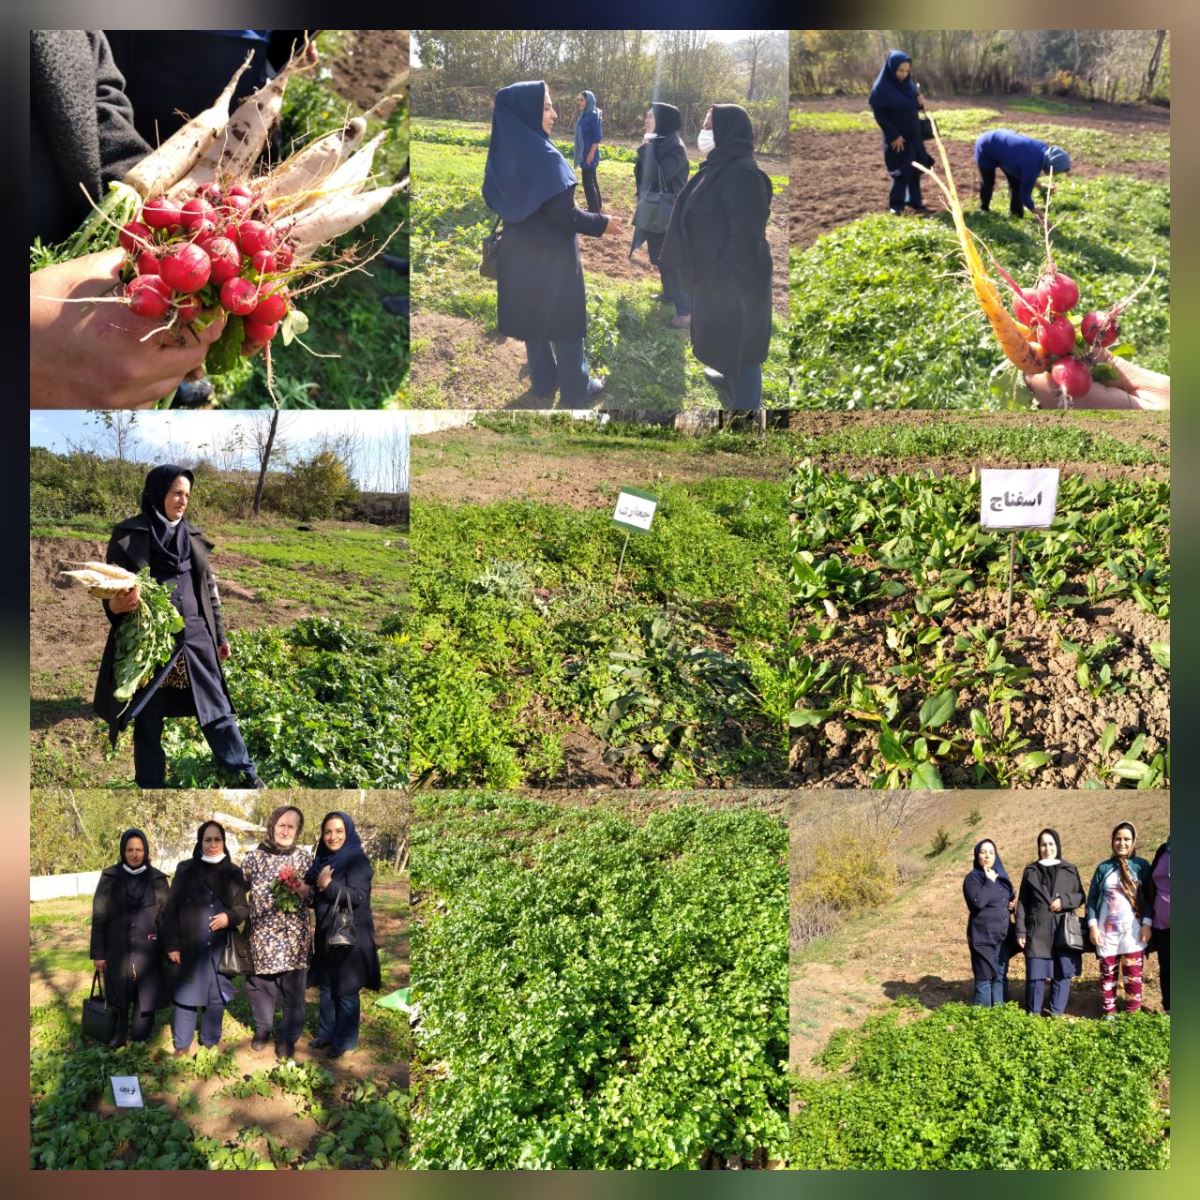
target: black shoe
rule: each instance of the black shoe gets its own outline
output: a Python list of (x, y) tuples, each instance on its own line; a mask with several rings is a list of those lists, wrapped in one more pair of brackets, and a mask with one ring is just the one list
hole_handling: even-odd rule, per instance
[(392, 315), (406, 317), (410, 315), (410, 297), (390, 296), (384, 296), (381, 302), (385, 310)]
[(269, 1034), (265, 1035), (255, 1034), (251, 1042), (251, 1049), (256, 1052), (260, 1052), (267, 1047), (271, 1039)]
[(275, 1048), (276, 1059), (281, 1062), (287, 1061), (293, 1058), (295, 1053), (295, 1049), (294, 1045), (278, 1043)]
[(889, 213), (894, 216), (903, 216), (903, 210), (899, 208), (889, 208)]
[(927, 206), (923, 204), (917, 205), (909, 203), (905, 206), (909, 208), (914, 212), (921, 214), (926, 214), (933, 211)]
[(314, 1050), (320, 1050), (328, 1047), (333, 1043), (329, 1040), (322, 1040), (314, 1039), (309, 1042), (309, 1047)]
[(327, 1055), (327, 1059), (332, 1060), (338, 1059), (347, 1053), (346, 1048), (335, 1048), (330, 1050)]
[(239, 782), (239, 787), (244, 790), (267, 790), (267, 785), (253, 773), (247, 773), (242, 776)]
[(395, 255), (385, 253), (381, 256), (384, 264), (391, 269), (402, 275), (409, 275), (409, 260)]
[(195, 408), (208, 404), (211, 400), (214, 390), (213, 385), (207, 379), (195, 380), (184, 379), (177, 387), (172, 403), (172, 407), (189, 408)]

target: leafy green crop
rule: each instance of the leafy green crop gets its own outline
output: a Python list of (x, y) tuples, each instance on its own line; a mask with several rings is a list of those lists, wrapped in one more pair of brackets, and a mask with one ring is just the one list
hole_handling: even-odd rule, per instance
[(115, 699), (129, 701), (137, 690), (156, 670), (167, 662), (175, 646), (175, 636), (184, 626), (184, 620), (171, 602), (171, 590), (152, 579), (147, 566), (138, 572), (137, 585), (140, 590), (140, 602), (138, 608), (122, 617), (117, 624), (114, 659)]
[(421, 800), (413, 827), (413, 881), (425, 908), (414, 934), (414, 958), (423, 964), (412, 985), (422, 1016), (414, 1065), (413, 1165), (424, 1168), (695, 1169), (707, 1152), (757, 1165), (778, 1157), (786, 1132), (787, 983), (787, 831), (782, 823), (760, 812), (683, 807), (651, 814), (641, 826), (611, 810), (563, 809), (537, 801), (489, 794)]
[(987, 1009), (948, 1003), (928, 1016), (916, 1000), (902, 1000), (857, 1030), (835, 1035), (819, 1063), (837, 1076), (795, 1081), (794, 1097), (800, 1109), (792, 1124), (790, 1165), (796, 1169), (935, 1170), (1139, 1170), (1165, 1168), (1169, 1160), (1169, 1125), (1157, 1089), (1169, 1071), (1170, 1018), (1144, 1013), (1122, 1015), (1114, 1022), (1055, 1020), (1031, 1016), (1013, 1004)]

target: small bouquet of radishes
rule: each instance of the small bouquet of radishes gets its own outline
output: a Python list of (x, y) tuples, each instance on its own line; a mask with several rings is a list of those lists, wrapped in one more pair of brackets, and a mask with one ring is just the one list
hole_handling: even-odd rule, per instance
[(294, 913), (300, 911), (304, 904), (303, 893), (304, 884), (291, 865), (287, 864), (283, 866), (270, 888), (274, 906), (280, 913)]
[(307, 42), (282, 71), (229, 115), (229, 104), (248, 58), (210, 109), (189, 121), (117, 183), (65, 249), (67, 259), (118, 242), (126, 253), (121, 268), (122, 292), (112, 299), (128, 305), (136, 314), (162, 323), (156, 329), (204, 329), (224, 310), (227, 320), (222, 336), (208, 350), (205, 367), (213, 375), (229, 370), (241, 355), (255, 355), (282, 332), (285, 345), (307, 329), (307, 320), (294, 304), (298, 295), (327, 281), (330, 266), (352, 261), (348, 255), (332, 262), (315, 257), (322, 246), (373, 217), (405, 184), (371, 188), (373, 159), (384, 133), (361, 146), (368, 125), (361, 116), (302, 148), (265, 175), (252, 175), (281, 111), (287, 79), (316, 65), (316, 47)]

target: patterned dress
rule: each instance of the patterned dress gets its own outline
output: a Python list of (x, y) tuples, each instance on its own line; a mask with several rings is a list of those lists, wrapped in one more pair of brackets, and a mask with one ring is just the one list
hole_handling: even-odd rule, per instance
[(255, 974), (268, 975), (308, 967), (311, 936), (310, 931), (309, 907), (303, 906), (295, 913), (280, 912), (276, 906), (271, 887), (283, 868), (290, 865), (298, 878), (302, 878), (313, 862), (311, 850), (297, 847), (289, 854), (271, 854), (258, 847), (245, 856), (242, 867), (246, 881), (249, 906), (249, 931)]

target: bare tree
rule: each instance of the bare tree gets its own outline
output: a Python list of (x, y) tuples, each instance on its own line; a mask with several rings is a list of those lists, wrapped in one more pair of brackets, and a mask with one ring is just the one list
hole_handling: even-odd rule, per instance
[(1167, 33), (1166, 29), (1156, 29), (1155, 34), (1155, 39), (1142, 90), (1142, 99), (1149, 99), (1153, 93), (1156, 78), (1161, 65), (1162, 55)]
[(115, 458), (122, 463), (133, 460), (136, 451), (141, 449), (137, 431), (137, 412), (104, 410), (91, 413), (90, 418), (98, 428), (96, 433), (85, 443), (86, 447), (101, 458)]
[[(258, 517), (261, 512), (261, 506), (266, 477), (276, 439), (280, 409), (272, 408), (268, 427), (264, 430), (261, 424), (256, 426), (254, 432), (255, 440), (261, 447), (259, 451), (259, 472), (253, 500), (253, 516)], [(260, 437), (264, 432), (266, 437), (260, 441)]]

